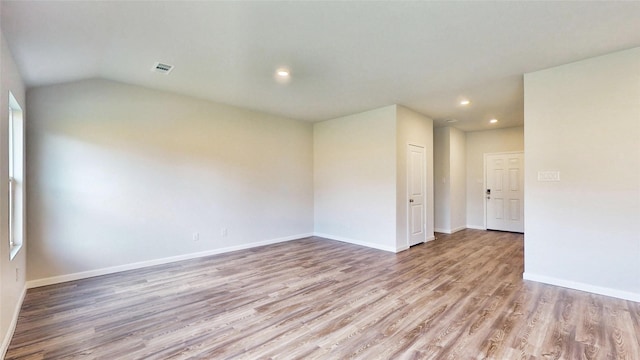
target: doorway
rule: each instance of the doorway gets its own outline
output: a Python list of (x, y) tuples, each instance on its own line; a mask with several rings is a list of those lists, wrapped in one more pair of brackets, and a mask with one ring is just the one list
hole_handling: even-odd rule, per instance
[(524, 152), (510, 152), (508, 153), (499, 153), (485, 154), (484, 160), (485, 170), (485, 226), (487, 230), (495, 230), (524, 233)]
[(425, 189), (426, 185), (425, 178), (426, 163), (425, 148), (417, 145), (409, 144), (407, 152), (407, 180), (408, 226), (408, 245), (412, 246), (426, 241), (426, 232)]

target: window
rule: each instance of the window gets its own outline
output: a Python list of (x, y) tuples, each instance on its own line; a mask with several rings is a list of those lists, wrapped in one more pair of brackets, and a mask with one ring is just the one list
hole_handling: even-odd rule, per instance
[(9, 217), (9, 236), (10, 254), (12, 260), (22, 247), (23, 241), (24, 194), (24, 128), (23, 111), (19, 104), (11, 92), (9, 92), (9, 110), (8, 133), (8, 163), (9, 167), (8, 172), (9, 177), (8, 181)]

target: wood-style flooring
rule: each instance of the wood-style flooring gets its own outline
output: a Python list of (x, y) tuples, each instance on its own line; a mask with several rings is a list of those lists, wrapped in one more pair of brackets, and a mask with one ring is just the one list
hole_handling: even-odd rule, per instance
[(181, 262), (32, 289), (28, 291), (6, 359), (431, 359), (640, 359), (640, 303), (631, 302), (522, 280), (523, 264), (523, 237), (519, 234), (465, 230), (452, 235), (439, 235), (437, 240), (395, 254), (324, 239), (310, 238)]

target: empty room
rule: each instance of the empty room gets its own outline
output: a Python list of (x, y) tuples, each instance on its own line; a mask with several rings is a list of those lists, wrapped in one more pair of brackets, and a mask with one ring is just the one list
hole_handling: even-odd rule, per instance
[(640, 359), (640, 2), (343, 1), (0, 1), (0, 358), (14, 359)]

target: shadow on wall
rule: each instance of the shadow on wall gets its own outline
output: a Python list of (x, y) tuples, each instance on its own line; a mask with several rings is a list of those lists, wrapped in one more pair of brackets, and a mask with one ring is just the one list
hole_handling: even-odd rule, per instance
[[(312, 231), (312, 128), (309, 124), (123, 84), (100, 80), (82, 82), (34, 89), (29, 94), (28, 151), (31, 231), (30, 236), (35, 244), (30, 251), (53, 269), (33, 272), (35, 278), (50, 275), (45, 273), (68, 273), (226, 246), (232, 243), (245, 243)], [(228, 236), (222, 236), (221, 229), (228, 229)], [(193, 241), (193, 232), (198, 232), (198, 241)]]

